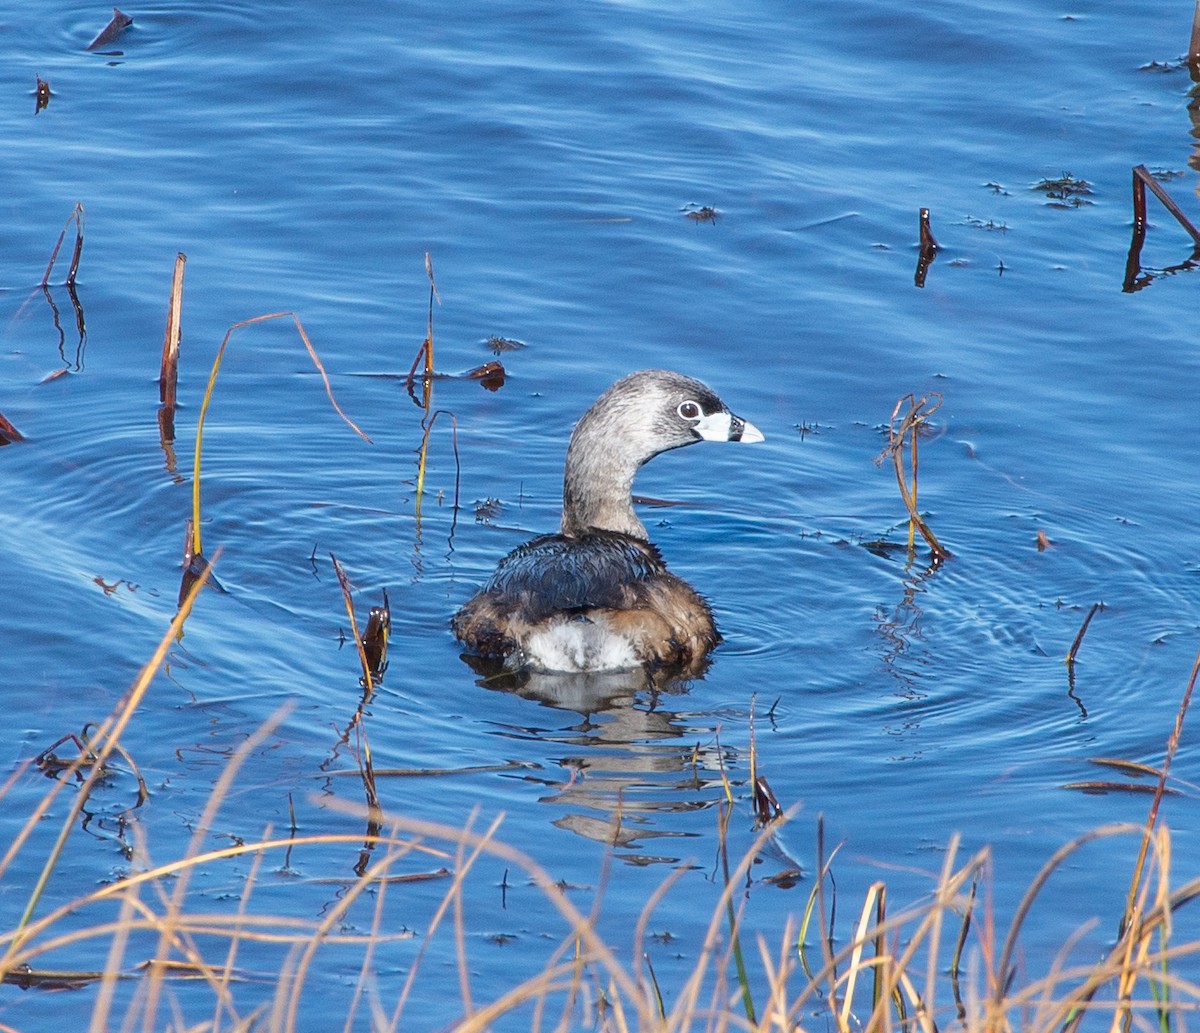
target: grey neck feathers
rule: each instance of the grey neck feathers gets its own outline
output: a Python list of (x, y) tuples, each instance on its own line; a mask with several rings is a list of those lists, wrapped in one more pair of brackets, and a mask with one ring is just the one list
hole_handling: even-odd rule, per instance
[(631, 495), (634, 476), (644, 460), (634, 458), (603, 438), (581, 436), (577, 428), (568, 449), (564, 479), (561, 534), (578, 537), (591, 529), (613, 530), (644, 540), (649, 536), (633, 509)]
[(628, 375), (605, 391), (580, 419), (571, 436), (565, 464), (561, 534), (575, 537), (596, 529), (618, 532), (647, 541), (646, 529), (634, 513), (631, 496), (634, 477), (641, 465), (662, 452), (694, 443), (698, 438), (677, 414), (677, 405), (687, 397), (702, 398), (707, 395), (718, 408), (721, 404), (702, 384), (676, 373), (659, 370), (648, 370)]

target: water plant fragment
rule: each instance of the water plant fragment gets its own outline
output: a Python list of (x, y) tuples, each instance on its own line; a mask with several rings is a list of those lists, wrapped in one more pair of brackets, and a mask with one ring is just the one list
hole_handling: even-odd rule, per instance
[(93, 51), (116, 42), (129, 26), (133, 24), (133, 19), (114, 6), (112, 19), (89, 44), (86, 49), (89, 51)]

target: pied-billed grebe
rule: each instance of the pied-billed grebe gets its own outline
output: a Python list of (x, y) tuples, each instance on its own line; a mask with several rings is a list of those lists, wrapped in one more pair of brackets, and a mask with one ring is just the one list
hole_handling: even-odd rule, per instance
[(705, 440), (759, 442), (764, 436), (754, 425), (734, 415), (710, 389), (695, 379), (671, 371), (647, 370), (628, 375), (608, 388), (577, 422), (566, 453), (561, 532), (536, 538), (505, 556), (485, 588), (462, 607), (452, 620), (452, 631), (472, 652), (502, 661), (505, 668), (576, 672), (627, 669), (645, 665), (654, 670), (693, 674), (702, 670), (708, 653), (720, 640), (709, 606), (686, 582), (670, 573), (633, 510), (631, 492), (636, 470), (659, 453)]

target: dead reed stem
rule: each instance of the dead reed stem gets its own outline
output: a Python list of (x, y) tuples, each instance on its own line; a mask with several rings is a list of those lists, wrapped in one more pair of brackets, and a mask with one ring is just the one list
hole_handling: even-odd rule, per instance
[[(879, 457), (879, 461), (889, 454), (892, 459), (901, 495), (910, 519), (908, 548), (911, 554), (915, 542), (913, 531), (914, 526), (930, 546), (934, 563), (939, 563), (952, 556), (940, 543), (917, 509), (918, 471), (918, 441), (921, 430), (930, 416), (938, 410), (942, 403), (942, 395), (936, 394), (923, 396), (918, 402), (911, 393), (900, 398), (895, 405), (889, 424), (889, 442)], [(910, 489), (904, 470), (904, 452), (906, 440), (909, 444), (912, 480)], [(901, 407), (907, 399), (909, 410), (897, 422)]]
[(341, 589), (353, 636), (363, 672), (363, 683), (366, 696), (371, 696), (374, 692), (374, 684), (371, 666), (368, 660), (366, 648), (358, 627), (352, 597), (352, 586), (342, 566), (334, 554), (330, 552), (330, 557)]
[(1155, 195), (1167, 210), (1191, 236), (1194, 246), (1200, 249), (1200, 231), (1196, 228), (1143, 163), (1133, 167), (1133, 194), (1135, 235), (1140, 227), (1144, 231), (1147, 222), (1145, 192), (1147, 187)]
[(181, 311), (184, 271), (187, 259), (184, 253), (178, 252), (175, 260), (160, 370), (160, 402), (172, 412), (176, 406), (176, 399), (180, 342), (181, 344)]
[(66, 282), (67, 286), (74, 286), (83, 245), (84, 234), (83, 225), (84, 209), (82, 203), (76, 203), (72, 213), (68, 218), (57, 240), (41, 282), (43, 289), (47, 286), (49, 279), (67, 230), (73, 220), (76, 225), (76, 239)]
[(1094, 616), (1102, 607), (1101, 603), (1093, 604), (1083, 622), (1066, 656), (1065, 661), (1068, 665), (1073, 665), (1077, 656), (1078, 651), (1089, 626)]
[(430, 252), (425, 252), (425, 268), (430, 284), (429, 306), (427, 334), (414, 359), (406, 380), (406, 389), (411, 395), (417, 367), (424, 360), (422, 407), (428, 412), (431, 404), (432, 381), (434, 374), (433, 317), (433, 310), (435, 299), (440, 306), (441, 302), (434, 277)]

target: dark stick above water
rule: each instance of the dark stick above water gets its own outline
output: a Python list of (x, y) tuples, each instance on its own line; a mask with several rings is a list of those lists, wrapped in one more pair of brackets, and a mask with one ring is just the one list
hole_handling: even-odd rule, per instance
[(133, 22), (132, 18), (114, 7), (112, 19), (87, 47), (87, 51), (92, 51), (116, 42), (123, 33)]

